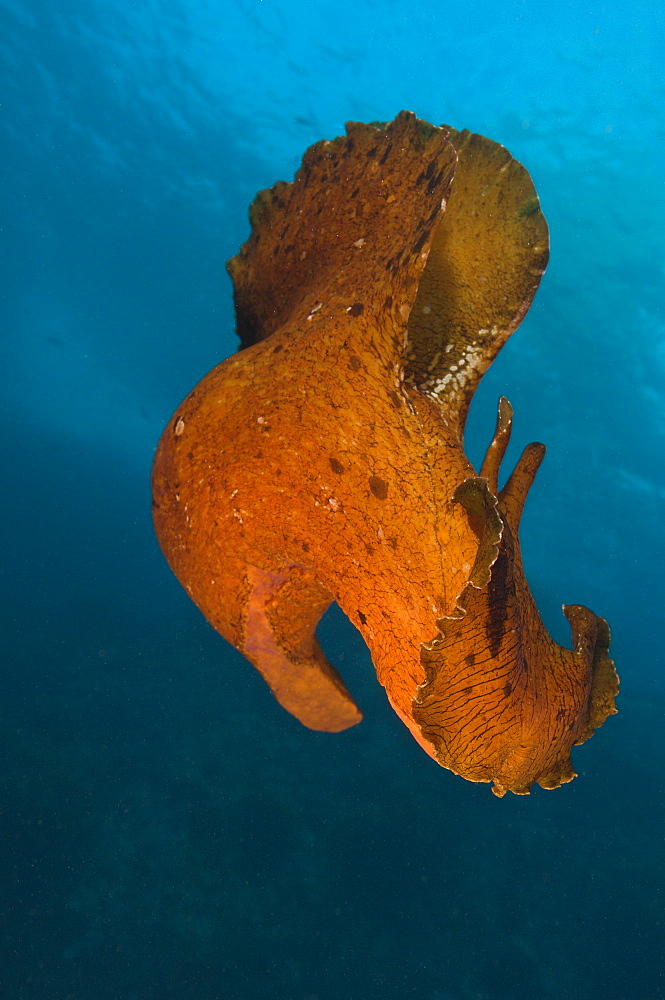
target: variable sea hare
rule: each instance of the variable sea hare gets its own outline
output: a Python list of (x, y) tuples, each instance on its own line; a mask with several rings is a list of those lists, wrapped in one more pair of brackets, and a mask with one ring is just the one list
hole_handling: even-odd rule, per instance
[(483, 373), (528, 310), (548, 259), (548, 231), (531, 178), (503, 147), (478, 135), (430, 125), (404, 111), (390, 124), (348, 124), (347, 135), (308, 149), (295, 179), (259, 194), (251, 207), (251, 237), (228, 266), (234, 283), (240, 351), (212, 370), (182, 403), (161, 438), (153, 469), (154, 517), (159, 542), (173, 571), (211, 624), (257, 667), (283, 707), (310, 728), (335, 732), (359, 722), (361, 714), (316, 640), (314, 627), (334, 599), (362, 633), (392, 706), (425, 750), (439, 763), (471, 781), (492, 781), (494, 793), (527, 793), (533, 782), (550, 789), (575, 777), (569, 753), (612, 713), (618, 686), (606, 622), (581, 605), (563, 608), (572, 628), (572, 651), (555, 644), (542, 623), (523, 574), (518, 538), (521, 509), (545, 449), (539, 444), (528, 445), (502, 490), (498, 486), (499, 467), (510, 436), (512, 407), (502, 398), (495, 433), (478, 475), (463, 452), (463, 430), (471, 398)]

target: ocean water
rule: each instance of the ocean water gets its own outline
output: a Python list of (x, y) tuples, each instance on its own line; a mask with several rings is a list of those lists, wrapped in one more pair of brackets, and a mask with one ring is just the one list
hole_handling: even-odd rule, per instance
[[(1, 0), (1, 230), (2, 580), (0, 678), (0, 997), (15, 1000), (626, 1000), (665, 999), (663, 567), (665, 563), (665, 318), (663, 306), (665, 8), (660, 0), (589, 2), (404, 0)], [(478, 131), (506, 145), (532, 172), (551, 231), (551, 261), (533, 308), (485, 378), (473, 404), (467, 438), (470, 457), (478, 462), (492, 429), (497, 396), (505, 392), (516, 409), (513, 458), (528, 440), (544, 440), (549, 450), (525, 512), (522, 537), (527, 573), (544, 618), (558, 641), (568, 642), (560, 603), (584, 603), (609, 620), (622, 687), (618, 714), (573, 754), (579, 778), (557, 791), (500, 799), (434, 765), (390, 710), (360, 636), (336, 608), (321, 623), (321, 640), (366, 714), (362, 725), (336, 736), (307, 732), (277, 705), (256, 672), (209, 627), (169, 572), (151, 532), (149, 470), (160, 430), (183, 396), (213, 365), (236, 349), (231, 287), (223, 265), (248, 236), (247, 208), (256, 191), (292, 176), (307, 145), (342, 133), (345, 120), (389, 120), (403, 107), (430, 121)]]

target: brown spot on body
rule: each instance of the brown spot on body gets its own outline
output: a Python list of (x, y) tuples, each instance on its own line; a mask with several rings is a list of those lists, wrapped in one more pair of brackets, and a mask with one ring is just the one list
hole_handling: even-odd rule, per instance
[(387, 498), (388, 492), (388, 485), (382, 478), (375, 476), (371, 476), (369, 479), (369, 486), (372, 493), (377, 499), (384, 500)]
[(341, 475), (345, 470), (344, 466), (340, 461), (331, 456), (329, 460), (332, 471), (339, 475)]
[(362, 314), (364, 310), (364, 304), (360, 302), (355, 302), (348, 310), (348, 314), (351, 316), (356, 317)]

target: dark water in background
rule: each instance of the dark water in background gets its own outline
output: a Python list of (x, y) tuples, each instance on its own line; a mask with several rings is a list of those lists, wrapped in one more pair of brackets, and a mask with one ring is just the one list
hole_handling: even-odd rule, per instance
[[(661, 2), (586, 3), (338, 0), (95, 0), (3, 0), (1, 53), (2, 345), (2, 673), (0, 699), (0, 997), (15, 1000), (560, 1000), (659, 1000), (664, 997), (663, 654), (665, 328), (662, 301), (665, 11)], [(547, 623), (560, 641), (568, 641), (559, 604), (582, 602), (610, 620), (623, 687), (619, 714), (573, 757), (581, 778), (557, 791), (502, 799), (435, 767), (389, 709), (360, 638), (337, 611), (323, 621), (323, 642), (366, 714), (362, 725), (337, 737), (307, 732), (279, 708), (250, 667), (207, 626), (169, 574), (150, 532), (148, 481), (152, 452), (163, 423), (192, 384), (235, 347), (230, 286), (222, 265), (247, 236), (246, 208), (256, 190), (291, 176), (308, 144), (340, 133), (345, 120), (390, 119), (401, 108), (503, 141), (531, 170), (551, 227), (552, 261), (533, 310), (484, 381), (473, 408), (467, 442), (476, 461), (492, 429), (496, 397), (504, 391), (516, 407), (515, 452), (529, 439), (544, 440), (550, 449), (525, 515), (523, 538), (528, 574)]]

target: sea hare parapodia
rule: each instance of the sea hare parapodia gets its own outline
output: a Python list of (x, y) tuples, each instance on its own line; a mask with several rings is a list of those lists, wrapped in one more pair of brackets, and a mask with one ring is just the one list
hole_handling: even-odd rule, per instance
[(470, 401), (482, 375), (527, 311), (548, 260), (548, 231), (530, 176), (502, 146), (469, 132), (432, 126), (403, 111), (391, 124), (348, 124), (346, 136), (310, 147), (294, 180), (259, 194), (251, 207), (252, 236), (230, 264), (242, 350), (212, 370), (182, 403), (161, 438), (153, 469), (154, 517), (159, 541), (173, 571), (211, 624), (258, 668), (283, 707), (312, 729), (339, 731), (361, 720), (360, 712), (317, 642), (314, 626), (333, 599), (361, 631), (392, 706), (427, 752), (440, 764), (473, 781), (492, 781), (495, 794), (526, 793), (533, 781), (550, 789), (574, 777), (569, 753), (613, 712), (618, 683), (609, 652), (608, 624), (580, 605), (563, 608), (572, 628), (573, 650), (560, 647), (546, 633), (524, 577), (517, 536), (522, 506), (545, 449), (529, 445), (502, 490), (498, 489), (499, 466), (510, 436), (511, 406), (501, 399), (496, 430), (478, 476), (463, 453), (463, 429)]

